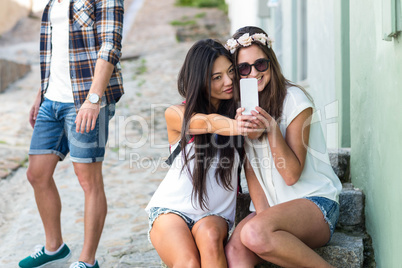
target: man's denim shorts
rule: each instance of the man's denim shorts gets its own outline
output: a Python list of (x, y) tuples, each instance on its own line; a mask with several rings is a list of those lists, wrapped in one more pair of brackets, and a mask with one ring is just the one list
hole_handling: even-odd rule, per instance
[(317, 196), (313, 196), (311, 197), (304, 197), (304, 198), (309, 200), (316, 204), (323, 214), (324, 218), (324, 220), (328, 223), (330, 230), (330, 235), (331, 233), (330, 239), (331, 239), (336, 227), (339, 217), (339, 204), (336, 202), (330, 199), (322, 197)]
[(29, 152), (29, 155), (56, 154), (62, 161), (69, 152), (72, 161), (79, 163), (90, 163), (103, 161), (105, 152), (105, 148), (108, 137), (109, 120), (113, 117), (115, 105), (111, 104), (101, 108), (96, 124), (95, 128), (89, 132), (77, 133), (75, 121), (77, 113), (73, 103), (64, 103), (52, 101), (45, 98), (40, 107), (35, 124)]

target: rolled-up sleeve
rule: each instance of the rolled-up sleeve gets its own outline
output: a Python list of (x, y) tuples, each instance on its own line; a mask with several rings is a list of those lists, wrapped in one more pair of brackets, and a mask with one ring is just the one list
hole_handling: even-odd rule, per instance
[(96, 5), (96, 26), (97, 36), (100, 47), (98, 54), (98, 57), (115, 65), (119, 62), (121, 55), (121, 46), (123, 28), (123, 24), (124, 4), (123, 0), (97, 0)]

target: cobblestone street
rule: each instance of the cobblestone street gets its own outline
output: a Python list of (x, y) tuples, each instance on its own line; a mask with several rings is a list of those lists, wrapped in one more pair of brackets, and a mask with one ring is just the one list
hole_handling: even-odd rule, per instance
[[(174, 0), (145, 0), (135, 17), (133, 25), (125, 25), (128, 29), (124, 38), (122, 66), (123, 70), (125, 94), (117, 105), (115, 116), (110, 123), (109, 140), (103, 170), (105, 187), (108, 203), (108, 213), (97, 253), (97, 258), (101, 266), (106, 268), (159, 267), (162, 263), (147, 238), (148, 222), (144, 208), (168, 169), (163, 162), (168, 155), (168, 145), (164, 115), (165, 107), (181, 102), (176, 87), (176, 78), (186, 53), (194, 41), (177, 42), (176, 28), (171, 25), (171, 21), (183, 19), (183, 16), (193, 17), (202, 12), (206, 13), (204, 21), (210, 16), (216, 19), (214, 23), (228, 29), (226, 16), (220, 11), (215, 9), (182, 8), (174, 6)], [(0, 164), (4, 166), (0, 171), (0, 210), (0, 268), (16, 267), (19, 260), (30, 254), (36, 244), (44, 244), (44, 232), (34, 199), (33, 190), (26, 179), (27, 155), (32, 129), (28, 122), (28, 114), (38, 89), (40, 80), (38, 48), (39, 44), (39, 27), (34, 26), (36, 33), (29, 38), (0, 41), (0, 58), (11, 59), (28, 62), (32, 70), (22, 79), (12, 84), (5, 92), (0, 94)], [(54, 176), (62, 201), (62, 228), (64, 241), (72, 250), (73, 256), (65, 266), (78, 259), (83, 241), (83, 221), (84, 195), (74, 173), (69, 157), (59, 163)], [(125, 2), (127, 7), (135, 0)], [(40, 23), (37, 19), (30, 23)]]

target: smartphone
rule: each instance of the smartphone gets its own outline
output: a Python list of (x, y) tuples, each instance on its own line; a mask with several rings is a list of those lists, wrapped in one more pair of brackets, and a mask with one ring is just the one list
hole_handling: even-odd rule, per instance
[(251, 115), (251, 110), (255, 110), (255, 106), (259, 106), (258, 95), (258, 86), (257, 79), (255, 78), (242, 78), (244, 79), (240, 79), (240, 95), (241, 107), (245, 108), (245, 111), (243, 111), (244, 116), (245, 115)]

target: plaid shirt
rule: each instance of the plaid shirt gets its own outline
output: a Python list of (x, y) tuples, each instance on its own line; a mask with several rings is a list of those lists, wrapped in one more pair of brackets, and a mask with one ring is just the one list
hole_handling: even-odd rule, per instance
[[(86, 98), (94, 77), (95, 65), (98, 58), (102, 59), (109, 62), (115, 66), (104, 96), (102, 98), (102, 102), (112, 103), (117, 102), (124, 93), (123, 88), (121, 69), (119, 61), (121, 54), (121, 46), (124, 6), (123, 0), (63, 0), (70, 1), (69, 14), (69, 52), (70, 74), (75, 106), (78, 110)], [(42, 18), (40, 38), (41, 91), (43, 96), (47, 89), (49, 84), (50, 69), (52, 50), (51, 37), (52, 39), (52, 29), (50, 21), (50, 12), (52, 5), (56, 0), (50, 0), (44, 10)]]

